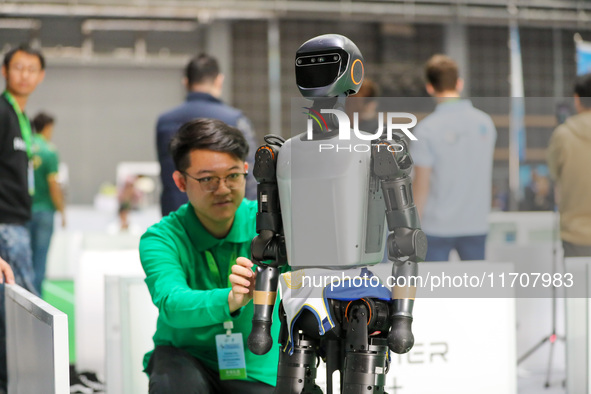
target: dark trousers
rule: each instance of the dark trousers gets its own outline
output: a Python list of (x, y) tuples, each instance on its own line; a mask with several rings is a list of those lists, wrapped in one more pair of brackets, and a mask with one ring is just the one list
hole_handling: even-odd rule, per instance
[[(0, 224), (0, 257), (4, 259), (12, 268), (15, 278), (16, 283), (33, 294), (38, 295), (33, 285), (34, 273), (32, 266), (31, 249), (29, 233), (27, 229), (24, 225), (7, 224)], [(7, 389), (7, 365), (6, 342), (5, 297), (5, 293), (4, 284), (0, 284), (0, 393)]]
[(272, 394), (276, 388), (261, 382), (254, 382), (239, 380), (229, 380), (221, 381), (218, 372), (205, 367), (200, 361), (185, 351), (171, 346), (157, 346), (149, 361), (147, 371), (150, 376), (149, 389), (149, 394), (191, 394), (195, 393), (204, 394)]
[(486, 235), (465, 236), (451, 237), (440, 237), (427, 235), (428, 246), (427, 255), (425, 261), (449, 261), (449, 255), (452, 249), (456, 250), (461, 260), (485, 260), (485, 249)]
[(38, 293), (42, 294), (42, 283), (45, 277), (47, 256), (54, 228), (54, 211), (37, 211), (32, 214), (31, 220), (27, 225), (30, 234), (32, 255), (32, 262), (35, 275), (33, 284)]
[(591, 245), (579, 245), (568, 242), (563, 240), (562, 242), (564, 251), (564, 257), (584, 257), (591, 256)]

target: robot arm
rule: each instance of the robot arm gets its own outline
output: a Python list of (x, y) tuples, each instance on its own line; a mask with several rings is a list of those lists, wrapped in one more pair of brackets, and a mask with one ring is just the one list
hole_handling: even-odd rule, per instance
[(413, 198), (410, 174), (413, 162), (409, 154), (405, 140), (401, 136), (393, 135), (394, 142), (382, 140), (373, 146), (373, 173), (380, 181), (386, 207), (386, 217), (389, 233), (387, 241), (388, 258), (394, 263), (392, 274), (398, 284), (404, 286), (394, 286), (392, 292), (391, 318), (392, 326), (388, 338), (388, 344), (391, 350), (399, 354), (408, 352), (414, 344), (414, 338), (411, 330), (413, 305), (416, 292), (416, 285), (411, 278), (418, 275), (417, 263), (424, 261), (427, 250), (427, 238), (420, 228), (419, 216)]
[(280, 267), (287, 263), (286, 251), (280, 207), (276, 174), (276, 167), (277, 157), (281, 145), (284, 141), (280, 137), (268, 136), (264, 140), (268, 143), (260, 147), (257, 151), (255, 156), (254, 175), (258, 183), (257, 189), (258, 211), (256, 219), (256, 230), (258, 234), (251, 243), (252, 261), (258, 266), (254, 296), (254, 304), (253, 327), (248, 339), (248, 347), (254, 353), (259, 355), (267, 353), (271, 349), (273, 340), (270, 333), (280, 271)]

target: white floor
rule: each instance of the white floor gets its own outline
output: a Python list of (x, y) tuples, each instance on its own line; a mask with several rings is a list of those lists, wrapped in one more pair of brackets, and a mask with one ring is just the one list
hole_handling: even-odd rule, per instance
[[(547, 376), (547, 367), (546, 369), (533, 371), (529, 370), (519, 369), (517, 383), (517, 394), (566, 394), (567, 392), (565, 385), (566, 374), (564, 369), (551, 368), (550, 379)], [(391, 387), (386, 387), (386, 392), (389, 394), (399, 394), (395, 388)], [(322, 379), (318, 376), (317, 383)], [(541, 357), (538, 355), (534, 355), (531, 357)], [(549, 386), (545, 387), (547, 382), (549, 382)], [(547, 358), (543, 361), (547, 362)]]
[[(547, 369), (542, 371), (520, 371), (518, 375), (518, 394), (566, 394), (567, 392), (565, 385), (566, 374), (564, 370), (555, 369), (551, 369), (550, 378), (549, 380), (547, 376)], [(549, 382), (549, 386), (546, 387), (547, 382)]]

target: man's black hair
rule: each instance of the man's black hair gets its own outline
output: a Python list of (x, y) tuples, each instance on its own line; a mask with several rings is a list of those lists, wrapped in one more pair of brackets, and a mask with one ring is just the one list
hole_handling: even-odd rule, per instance
[(31, 47), (27, 44), (20, 44), (20, 45), (10, 50), (5, 54), (3, 62), (3, 66), (7, 69), (9, 68), (9, 64), (15, 53), (21, 51), (31, 55), (37, 56), (39, 58), (42, 70), (45, 69), (45, 61), (44, 57), (40, 51)]
[(245, 162), (249, 150), (249, 146), (241, 131), (217, 119), (201, 118), (186, 122), (173, 137), (170, 142), (169, 149), (177, 171), (185, 171), (190, 165), (190, 154), (193, 150), (200, 149), (228, 153)]
[(39, 112), (34, 118), (32, 122), (34, 130), (37, 133), (41, 133), (46, 126), (52, 124), (54, 124), (55, 120), (52, 116), (46, 113), (42, 112)]
[(591, 73), (587, 73), (576, 78), (574, 86), (574, 93), (580, 97), (580, 102), (583, 107), (591, 109)]
[(216, 59), (206, 54), (200, 54), (192, 59), (187, 65), (185, 71), (185, 77), (187, 78), (189, 87), (195, 84), (197, 84), (213, 82), (220, 72), (218, 63)]

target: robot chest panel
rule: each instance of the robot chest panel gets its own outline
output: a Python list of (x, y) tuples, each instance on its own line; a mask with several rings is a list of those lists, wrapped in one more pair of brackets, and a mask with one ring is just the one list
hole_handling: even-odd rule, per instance
[(365, 244), (367, 236), (368, 189), (370, 173), (370, 152), (327, 152), (319, 149), (319, 141), (304, 141), (294, 138), (284, 144), (278, 159), (277, 173), (289, 264), (293, 267), (345, 267), (363, 264), (381, 257), (379, 252), (368, 255), (365, 251)]

